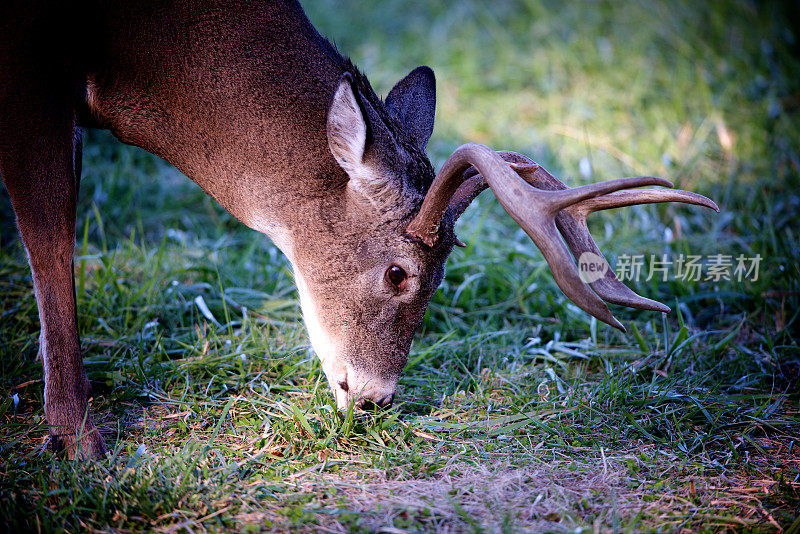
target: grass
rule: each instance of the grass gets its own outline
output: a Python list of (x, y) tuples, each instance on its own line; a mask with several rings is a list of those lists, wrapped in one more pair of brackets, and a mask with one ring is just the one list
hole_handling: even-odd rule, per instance
[(458, 235), (470, 245), (451, 256), (445, 281), (431, 304), (400, 385), (400, 404), (383, 417), (338, 412), (306, 339), (287, 262), (266, 238), (243, 227), (167, 164), (94, 131), (86, 141), (76, 252), (76, 285), (85, 362), (94, 390), (93, 412), (114, 452), (104, 462), (70, 463), (46, 450), (36, 306), (24, 253), (15, 238), (7, 195), (0, 195), (0, 521), (10, 531), (249, 531), (696, 532), (796, 532), (800, 525), (800, 353), (797, 334), (800, 286), (800, 94), (797, 28), (790, 3), (694, 2), (555, 3), (536, 0), (390, 3), (379, 7), (325, 0), (305, 5), (314, 24), (362, 67), (381, 94), (416, 64), (428, 63), (437, 71), (439, 106), (430, 155), (438, 166), (461, 141), (476, 141), (529, 154), (570, 184), (635, 174), (656, 174), (716, 199), (721, 215), (674, 204), (631, 208), (592, 216), (592, 232), (613, 265), (632, 255), (669, 255), (761, 255), (758, 280), (640, 280), (631, 287), (674, 308), (670, 316), (614, 309), (632, 333), (623, 336), (579, 311), (558, 291), (539, 252), (486, 193), (459, 223)]

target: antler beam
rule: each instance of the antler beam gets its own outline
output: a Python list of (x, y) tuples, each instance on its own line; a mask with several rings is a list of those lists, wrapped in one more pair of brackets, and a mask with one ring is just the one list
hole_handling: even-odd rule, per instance
[(677, 201), (701, 205), (720, 211), (711, 199), (690, 192), (661, 190), (625, 191), (619, 190), (650, 185), (673, 187), (669, 181), (654, 177), (625, 178), (573, 188), (569, 188), (527, 157), (513, 152), (496, 152), (483, 145), (471, 143), (460, 146), (443, 165), (424, 200), (420, 211), (407, 227), (406, 232), (432, 247), (438, 238), (441, 220), (448, 208), (452, 209), (456, 217), (462, 213), (473, 199), (487, 187), (491, 188), (503, 207), (526, 232), (541, 251), (562, 291), (584, 311), (624, 332), (626, 328), (611, 314), (604, 301), (636, 308), (668, 312), (668, 306), (637, 295), (618, 280), (612, 269), (606, 269), (603, 277), (591, 283), (591, 289), (581, 278), (573, 260), (588, 252), (605, 259), (589, 233), (586, 221), (588, 214), (599, 210), (654, 202)]

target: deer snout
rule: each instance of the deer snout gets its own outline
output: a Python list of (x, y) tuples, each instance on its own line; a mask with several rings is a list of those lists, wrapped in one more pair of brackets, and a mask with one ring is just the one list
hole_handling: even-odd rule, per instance
[(363, 379), (354, 373), (348, 373), (348, 377), (337, 382), (333, 387), (338, 409), (346, 410), (353, 401), (355, 408), (365, 411), (379, 411), (391, 406), (395, 397), (397, 384), (397, 380)]
[(372, 400), (366, 399), (361, 399), (358, 403), (359, 408), (365, 411), (379, 411), (383, 409), (389, 408), (392, 404), (394, 399), (394, 394), (389, 394), (378, 400), (373, 402)]

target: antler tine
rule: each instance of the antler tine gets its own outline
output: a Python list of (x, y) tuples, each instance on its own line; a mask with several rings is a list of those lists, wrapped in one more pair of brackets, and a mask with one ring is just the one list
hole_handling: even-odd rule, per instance
[[(586, 220), (587, 215), (603, 206), (612, 207), (597, 201), (616, 195), (635, 195), (644, 191), (613, 193), (578, 203), (560, 212), (556, 217), (556, 225), (575, 258), (579, 260), (582, 254), (588, 252), (594, 254), (593, 260), (602, 262), (608, 267), (607, 261), (589, 232)], [(670, 313), (670, 308), (662, 303), (640, 296), (622, 283), (609, 266), (601, 278), (590, 282), (591, 287), (601, 298), (607, 302), (634, 308)], [(567, 189), (566, 185), (528, 157), (515, 152), (502, 151), (498, 152), (525, 181), (536, 187), (544, 189)], [(651, 192), (684, 193), (681, 191), (657, 190), (645, 190)]]
[[(564, 293), (580, 307), (592, 315), (615, 327), (625, 331), (624, 327), (618, 322), (605, 305), (580, 279), (574, 269), (562, 271), (553, 267), (555, 263), (572, 264), (572, 259), (551, 224), (542, 228), (543, 232), (547, 234), (547, 240), (555, 246), (554, 251), (542, 246), (539, 240), (533, 237), (529, 231), (523, 227), (540, 249), (553, 272), (555, 280)], [(456, 191), (450, 204), (454, 209), (456, 216), (460, 215), (474, 198), (489, 186), (482, 174), (477, 173), (473, 167), (469, 167), (462, 175), (463, 183)], [(574, 292), (564, 288), (575, 288)], [(456, 245), (461, 242), (456, 237)]]
[[(604, 205), (599, 203), (609, 196), (636, 194), (640, 192), (619, 192), (581, 202), (561, 211), (556, 217), (556, 225), (574, 256), (579, 259), (583, 252), (590, 252), (596, 255), (595, 259), (609, 264), (589, 233), (585, 216)], [(591, 287), (601, 298), (607, 302), (634, 308), (670, 313), (670, 308), (662, 303), (640, 296), (622, 283), (616, 276), (612, 269), (608, 268), (603, 277), (590, 283)], [(541, 189), (564, 189), (568, 187), (526, 156), (514, 152), (498, 151), (499, 155), (528, 183)], [(468, 177), (458, 189), (451, 204), (455, 210), (456, 216), (460, 215), (474, 198), (489, 186), (481, 175), (473, 168), (469, 168), (464, 174)], [(687, 193), (682, 191), (652, 190), (657, 193)]]
[[(554, 217), (561, 210), (578, 202), (624, 189), (652, 185), (673, 186), (669, 181), (655, 177), (631, 177), (590, 184), (578, 187), (547, 190), (537, 189), (521, 180), (519, 174), (511, 171), (508, 164), (490, 148), (478, 143), (467, 143), (456, 149), (441, 168), (424, 199), (420, 211), (408, 225), (406, 233), (419, 239), (429, 246), (433, 246), (438, 238), (439, 224), (452, 199), (457, 196), (457, 191), (470, 174), (465, 172), (472, 166), (482, 175), (508, 213), (514, 216), (509, 209), (513, 206), (513, 211), (527, 211), (534, 218), (540, 218), (546, 215)], [(520, 201), (523, 197), (529, 201), (527, 205)], [(533, 205), (537, 210), (530, 210)]]
[[(586, 200), (565, 209), (556, 218), (556, 225), (576, 259), (580, 259), (581, 255), (588, 252), (595, 255), (593, 259), (608, 263), (589, 233), (586, 218), (590, 213), (601, 210), (640, 204), (675, 201), (705, 206), (718, 212), (719, 208), (713, 201), (701, 195), (687, 191), (659, 189), (617, 192)], [(608, 268), (602, 277), (589, 283), (595, 291), (605, 301), (629, 307), (669, 313), (670, 308), (662, 303), (640, 296), (619, 281), (612, 269)], [(524, 155), (513, 152), (499, 152), (529, 184), (545, 189), (555, 188), (563, 189), (568, 187)]]
[(581, 213), (585, 216), (596, 211), (641, 204), (668, 202), (679, 202), (703, 206), (720, 212), (716, 203), (704, 196), (692, 192), (680, 190), (655, 190), (626, 191), (610, 193), (601, 197), (589, 199), (566, 209), (574, 214)]
[[(623, 331), (624, 327), (612, 315), (603, 301), (581, 280), (570, 254), (560, 237), (555, 225), (555, 218), (559, 211), (577, 202), (622, 189), (644, 185), (671, 185), (666, 180), (650, 177), (626, 178), (593, 184), (572, 189), (550, 190), (537, 189), (527, 183), (494, 151), (483, 145), (472, 143), (457, 148), (442, 167), (424, 200), (420, 211), (405, 230), (431, 247), (436, 241), (442, 216), (457, 191), (469, 174), (465, 173), (471, 165), (483, 176), (506, 211), (526, 232), (542, 252), (560, 288), (577, 305), (595, 317)], [(475, 197), (468, 194), (456, 198), (461, 202)]]
[[(612, 269), (608, 267), (602, 277), (589, 283), (593, 289), (604, 301), (633, 308), (669, 313), (671, 311), (669, 307), (659, 302), (640, 296), (621, 282)], [(556, 218), (556, 224), (573, 255), (580, 261), (581, 256), (587, 252), (593, 254), (592, 260), (603, 262), (605, 266), (609, 264), (591, 236), (588, 229), (585, 216), (577, 217), (564, 209)]]
[[(605, 259), (589, 233), (586, 218), (590, 213), (601, 210), (640, 204), (674, 201), (704, 206), (719, 212), (718, 206), (711, 200), (701, 195), (687, 191), (657, 190), (643, 190), (612, 193), (601, 198), (590, 199), (579, 204), (568, 207), (557, 218), (556, 223), (576, 258), (586, 252), (593, 253), (605, 262)], [(670, 311), (669, 307), (661, 303), (640, 296), (623, 284), (609, 267), (603, 277), (591, 283), (592, 287), (604, 301), (635, 308), (666, 312)], [(575, 225), (579, 227), (579, 231), (573, 231)]]
[[(621, 325), (597, 296), (608, 302), (641, 309), (669, 312), (669, 307), (638, 295), (618, 280), (612, 269), (607, 267), (602, 277), (589, 283), (596, 294), (590, 292), (578, 274), (570, 257), (553, 226), (553, 221), (576, 260), (587, 252), (593, 254), (592, 260), (607, 263), (588, 230), (586, 218), (593, 211), (646, 203), (676, 201), (704, 206), (719, 211), (715, 203), (706, 197), (686, 191), (656, 190), (624, 191), (604, 193), (600, 191), (643, 185), (673, 185), (665, 180), (652, 177), (630, 178), (586, 186), (572, 190), (526, 156), (513, 152), (500, 151), (496, 153), (521, 178), (536, 189), (537, 202), (531, 204), (541, 216), (526, 220), (528, 213), (522, 218), (513, 206), (507, 206), (497, 188), (503, 189), (501, 184), (486, 180), (480, 165), (468, 165), (473, 161), (461, 156), (448, 159), (434, 183), (439, 194), (427, 195), (422, 209), (407, 231), (432, 245), (438, 233), (438, 223), (447, 208), (445, 191), (453, 195), (449, 204), (457, 218), (475, 197), (488, 187), (492, 187), (505, 209), (532, 238), (542, 251), (558, 284), (568, 297), (586, 311), (601, 320), (624, 331)], [(494, 160), (484, 153), (489, 149), (481, 145), (464, 145), (456, 152), (473, 153), (479, 158)], [(418, 228), (427, 228), (427, 233), (418, 233)], [(429, 209), (434, 203), (437, 209)], [(511, 188), (519, 196), (519, 191)]]

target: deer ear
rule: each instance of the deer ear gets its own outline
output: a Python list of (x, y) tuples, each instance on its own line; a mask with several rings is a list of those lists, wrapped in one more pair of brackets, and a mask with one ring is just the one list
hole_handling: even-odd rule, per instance
[(352, 75), (346, 72), (341, 78), (328, 110), (327, 123), (327, 133), (329, 148), (337, 162), (348, 175), (348, 188), (356, 194), (355, 199), (360, 202), (365, 201), (382, 210), (389, 209), (401, 200), (401, 191), (393, 181), (383, 172), (382, 156), (392, 151), (387, 148), (393, 141), (368, 101), (362, 99), (353, 85)]
[(337, 88), (330, 104), (327, 117), (327, 133), (329, 148), (334, 157), (341, 167), (351, 176), (355, 175), (363, 165), (363, 160), (367, 137), (367, 125), (360, 105), (352, 85), (352, 75), (346, 71), (341, 77)]
[(420, 66), (412, 71), (395, 85), (386, 98), (385, 105), (390, 114), (411, 134), (420, 148), (424, 150), (433, 131), (436, 99), (435, 78), (433, 70), (426, 66)]

